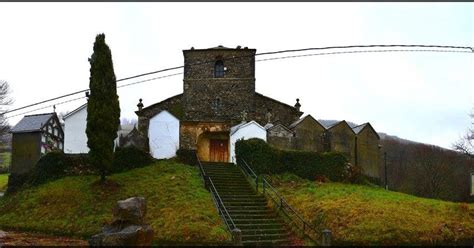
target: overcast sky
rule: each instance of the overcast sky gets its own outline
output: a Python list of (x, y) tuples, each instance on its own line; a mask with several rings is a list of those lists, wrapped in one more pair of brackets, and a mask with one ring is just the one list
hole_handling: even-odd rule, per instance
[[(0, 79), (9, 81), (15, 102), (11, 109), (60, 95), (89, 88), (89, 60), (96, 34), (104, 32), (112, 54), (117, 79), (183, 64), (182, 50), (192, 48), (207, 48), (221, 45), (232, 48), (239, 45), (257, 49), (257, 53), (288, 49), (345, 45), (393, 44), (410, 44), (474, 46), (474, 3), (0, 3)], [(297, 97), (301, 99), (302, 111), (318, 119), (346, 120), (358, 123), (370, 122), (376, 130), (408, 139), (449, 148), (470, 125), (469, 112), (474, 106), (474, 65), (472, 53), (369, 53), (328, 55), (260, 62), (256, 64), (256, 91), (293, 106)], [(181, 75), (118, 89), (123, 118), (136, 118), (135, 112), (139, 97), (146, 106), (183, 92)], [(82, 99), (57, 106), (57, 112), (71, 111), (86, 102)], [(10, 124), (15, 125), (23, 116), (10, 118)], [(32, 113), (52, 112), (52, 107)], [(57, 102), (82, 96), (78, 95)], [(120, 83), (132, 83), (140, 79)]]

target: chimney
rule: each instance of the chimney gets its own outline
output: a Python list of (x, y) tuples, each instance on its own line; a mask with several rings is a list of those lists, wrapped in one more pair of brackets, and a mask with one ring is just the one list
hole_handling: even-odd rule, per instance
[(294, 106), (298, 112), (299, 111), (300, 111), (301, 104), (299, 102), (299, 98), (296, 99), (296, 104)]
[(138, 105), (137, 103), (138, 111), (141, 111), (142, 110), (144, 105), (143, 106), (142, 100), (140, 97), (139, 101)]

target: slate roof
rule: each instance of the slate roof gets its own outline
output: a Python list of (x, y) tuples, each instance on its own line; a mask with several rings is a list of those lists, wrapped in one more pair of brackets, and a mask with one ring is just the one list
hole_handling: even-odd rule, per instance
[(87, 103), (86, 103), (82, 105), (69, 113), (65, 115), (64, 114), (63, 120), (64, 120), (69, 117), (73, 115), (84, 108), (87, 107)]
[(295, 132), (291, 130), (285, 126), (279, 123), (279, 124), (274, 125), (271, 127), (267, 128), (267, 130), (270, 130), (275, 128), (280, 127), (289, 132), (289, 133), (293, 133)]
[(321, 125), (321, 122), (317, 120), (312, 116), (309, 114), (304, 117), (297, 120), (291, 124), (290, 124), (289, 128), (292, 129), (293, 129), (301, 123), (301, 122), (307, 118), (309, 118), (313, 119), (316, 123), (320, 125), (321, 127), (326, 128), (322, 123)]
[(355, 133), (358, 134), (366, 127), (368, 126), (371, 130), (372, 129), (374, 133), (375, 133), (379, 140), (381, 138), (379, 133), (375, 131), (375, 130), (369, 122), (366, 123), (362, 124), (358, 126), (352, 128)]
[[(318, 119), (318, 122), (322, 124), (326, 129), (328, 129), (332, 127), (342, 121), (338, 120), (328, 120)], [(359, 125), (352, 122), (348, 121), (345, 122), (352, 128), (353, 128)]]
[(290, 124), (289, 128), (292, 128), (296, 126), (303, 121), (306, 117), (302, 118), (301, 118), (297, 120), (291, 124)]
[(352, 128), (355, 133), (358, 134), (359, 134), (359, 132), (363, 130), (368, 123), (363, 123), (365, 124), (362, 124), (358, 126)]
[(230, 135), (232, 135), (240, 129), (248, 125), (253, 124), (257, 125), (259, 127), (264, 130), (266, 129), (259, 124), (253, 120), (249, 122), (243, 122), (232, 127), (231, 127), (230, 131)]
[(18, 133), (33, 132), (40, 131), (42, 127), (46, 124), (55, 113), (47, 113), (43, 114), (29, 115), (23, 117), (11, 130), (10, 132), (13, 133)]

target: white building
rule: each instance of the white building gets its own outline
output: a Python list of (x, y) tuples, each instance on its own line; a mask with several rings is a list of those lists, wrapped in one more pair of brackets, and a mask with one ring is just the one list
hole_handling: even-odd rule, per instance
[(87, 126), (87, 104), (85, 104), (67, 114), (63, 117), (64, 123), (64, 153), (88, 153), (89, 149), (87, 145), (86, 124)]
[[(64, 153), (74, 154), (83, 153), (88, 153), (89, 149), (87, 145), (87, 141), (88, 141), (86, 132), (87, 120), (87, 103), (67, 114), (63, 117), (64, 123)], [(117, 137), (114, 142), (114, 146), (119, 146), (119, 136), (125, 136), (133, 129), (133, 125), (124, 125), (119, 128), (117, 133)]]
[(266, 141), (267, 135), (266, 129), (260, 125), (256, 122), (252, 120), (252, 121), (239, 124), (230, 128), (230, 161), (228, 162), (236, 163), (235, 152), (235, 144), (239, 139), (246, 140), (252, 138), (258, 138)]
[(149, 139), (149, 147), (150, 153), (154, 158), (159, 159), (170, 158), (176, 156), (176, 152), (179, 148), (179, 137), (180, 121), (168, 111), (164, 110), (152, 117), (149, 121), (148, 135)]

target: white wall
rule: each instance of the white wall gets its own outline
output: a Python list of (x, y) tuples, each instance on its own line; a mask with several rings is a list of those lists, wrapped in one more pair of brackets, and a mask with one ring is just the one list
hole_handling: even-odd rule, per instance
[(265, 141), (266, 141), (267, 134), (265, 129), (254, 121), (252, 121), (246, 125), (245, 125), (240, 128), (234, 133), (231, 135), (230, 140), (230, 162), (235, 163), (236, 163), (235, 158), (235, 143), (240, 139), (246, 140), (252, 138), (259, 138)]
[(156, 115), (149, 120), (148, 134), (149, 140), (149, 144), (150, 152), (153, 157), (157, 159), (170, 158), (176, 156), (176, 152), (179, 148), (179, 120), (167, 111), (162, 111)]
[(87, 107), (86, 107), (71, 115), (64, 120), (64, 153), (88, 153), (89, 149), (87, 145), (86, 125), (87, 121)]

